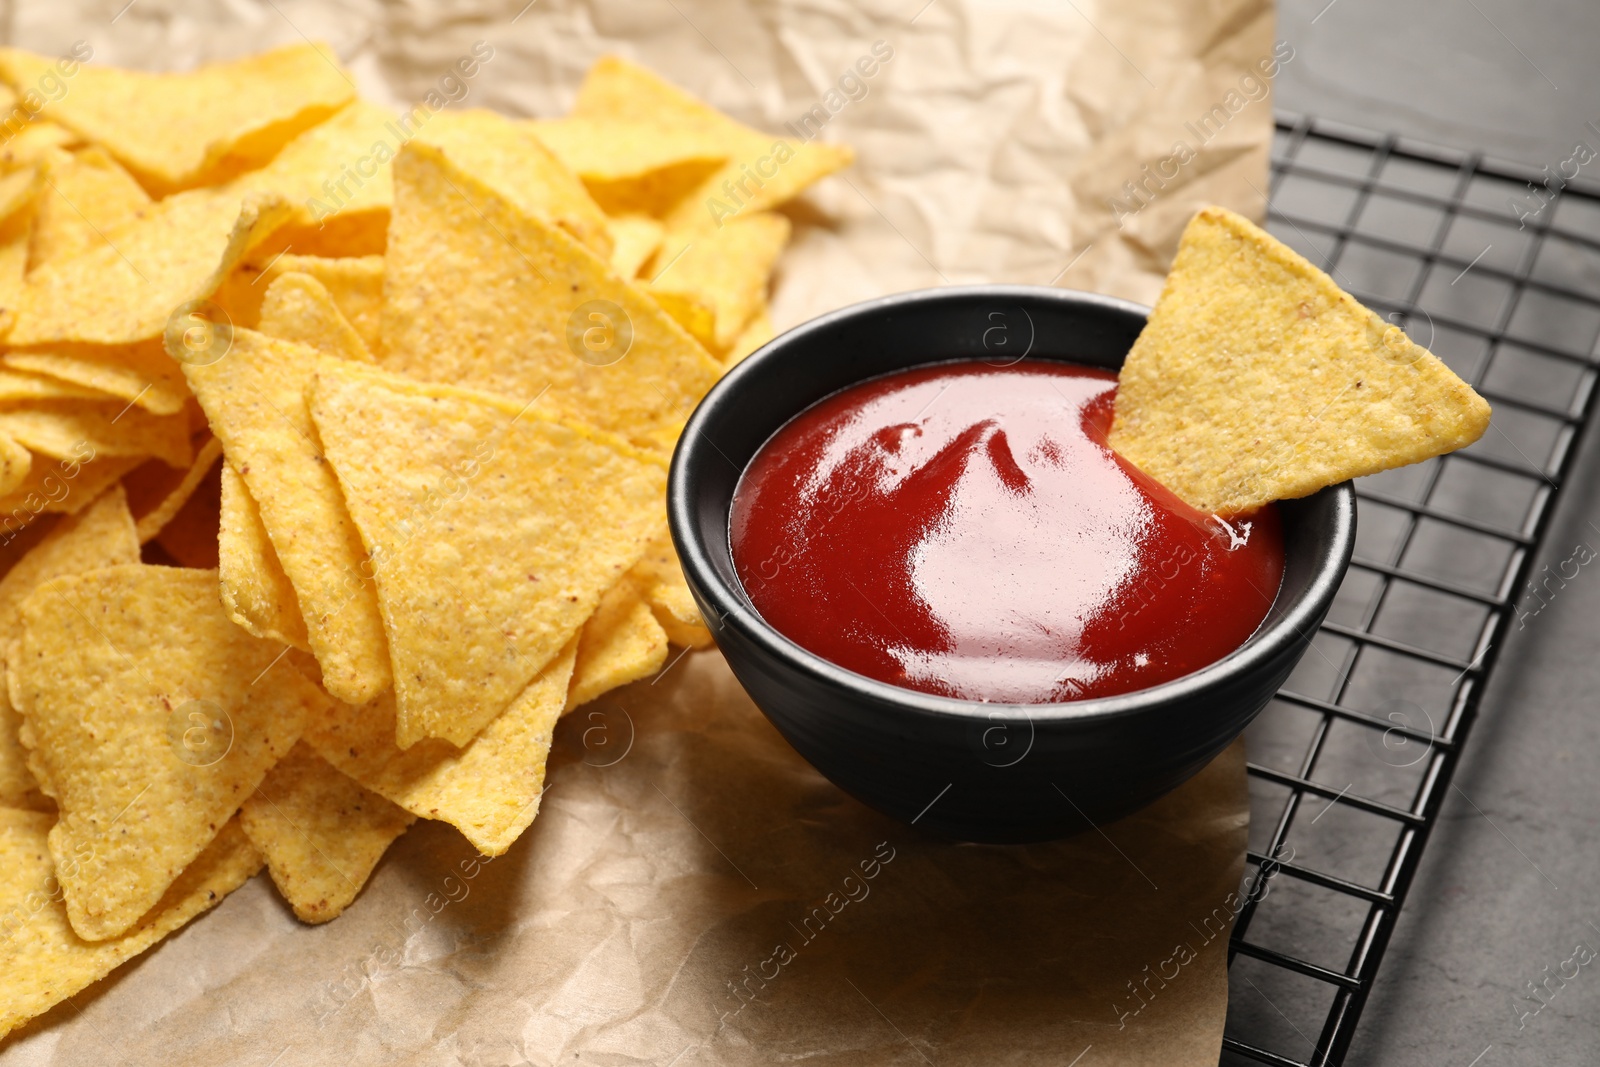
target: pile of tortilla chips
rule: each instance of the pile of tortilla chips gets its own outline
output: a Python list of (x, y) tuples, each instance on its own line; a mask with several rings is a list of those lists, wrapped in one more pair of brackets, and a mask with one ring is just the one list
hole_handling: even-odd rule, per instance
[(7, 139), (0, 146), (0, 638), (8, 685), (0, 693), (0, 1035), (92, 982), (214, 904), (264, 866), (295, 913), (311, 923), (331, 919), (353, 900), (389, 844), (417, 818), (448, 821), (487, 855), (503, 853), (537, 814), (554, 722), (562, 713), (663, 667), (669, 647), (710, 643), (665, 532), (664, 487), (669, 453), (691, 408), (728, 367), (771, 337), (765, 292), (791, 226), (774, 208), (851, 160), (846, 148), (778, 139), (737, 123), (626, 61), (603, 59), (590, 72), (571, 116), (539, 122), (423, 106), (401, 116), (362, 101), (327, 48), (308, 44), (183, 74), (153, 75), (0, 49)]

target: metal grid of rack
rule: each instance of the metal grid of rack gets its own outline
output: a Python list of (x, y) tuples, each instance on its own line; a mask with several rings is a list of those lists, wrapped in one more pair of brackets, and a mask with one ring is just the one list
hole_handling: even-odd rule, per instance
[(1322, 1067), (1343, 1062), (1455, 769), (1492, 670), (1521, 613), (1537, 610), (1550, 574), (1538, 568), (1543, 537), (1594, 407), (1600, 331), (1600, 186), (1572, 182), (1558, 196), (1540, 193), (1546, 173), (1299, 116), (1278, 117), (1268, 228), (1473, 383), (1496, 409), (1489, 433), (1469, 450), (1358, 482), (1359, 530), (1355, 560), (1311, 652), (1249, 732), (1252, 823), (1246, 900), (1230, 945), (1230, 1009), (1221, 1063)]

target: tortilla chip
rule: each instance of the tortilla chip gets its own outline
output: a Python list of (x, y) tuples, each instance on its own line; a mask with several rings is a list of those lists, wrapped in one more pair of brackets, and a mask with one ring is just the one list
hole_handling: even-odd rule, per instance
[(398, 706), (398, 745), (407, 749), (424, 737), (439, 737), (462, 746), (503, 709), (579, 630), (602, 596), (642, 554), (665, 486), (665, 462), (618, 440), (491, 395), (413, 383), (338, 360), (323, 359), (310, 403), (318, 433), (376, 569), (378, 598), (390, 644)]
[(56, 153), (45, 159), (43, 174), (44, 184), (37, 207), (37, 215), (31, 238), (28, 269), (32, 271), (47, 262), (62, 261), (112, 242), (110, 235), (151, 203), (150, 197), (134, 178), (99, 146), (91, 146), (75, 154)]
[(118, 966), (218, 904), (259, 870), (263, 861), (235, 820), (225, 824), (210, 844), (169, 887), (149, 913), (118, 938), (93, 942), (82, 940), (69, 925), (67, 908), (61, 902), (60, 876), (72, 877), (76, 867), (53, 862), (46, 843), (53, 817), (30, 812), (0, 811), (0, 914), (7, 916), (0, 928), (0, 1037), (114, 971)]
[(221, 441), (209, 436), (195, 452), (195, 458), (187, 469), (175, 469), (160, 463), (147, 463), (129, 474), (123, 481), (129, 495), (129, 507), (136, 515), (136, 525), (141, 545), (154, 539), (174, 518), (191, 498), (204, 479), (220, 461), (222, 454)]
[(279, 276), (269, 287), (262, 304), (260, 330), (263, 334), (308, 345), (329, 356), (370, 364), (374, 359), (363, 341), (337, 307), (327, 289), (311, 275), (297, 272), (289, 272)]
[(308, 923), (323, 923), (339, 915), (355, 898), (389, 845), (414, 821), (415, 816), (342, 774), (302, 741), (272, 771), (240, 809), (240, 822), (247, 836), (265, 858), (272, 879), (299, 919)]
[(635, 583), (671, 642), (682, 647), (703, 648), (712, 644), (712, 638), (687, 585), (672, 542), (659, 509), (654, 528), (656, 533), (643, 556), (630, 572), (628, 577)]
[[(206, 65), (189, 72), (156, 74), (105, 67), (81, 66), (72, 73), (69, 92), (46, 102), (40, 113), (108, 150), (157, 196), (216, 181), (265, 164), (300, 132), (322, 121), (355, 96), (355, 85), (327, 45), (294, 44), (235, 61)], [(6, 48), (0, 52), (0, 77), (16, 89), (31, 88), (46, 76), (56, 77), (57, 59)]]
[(665, 230), (657, 220), (641, 214), (626, 214), (610, 218), (609, 223), (613, 240), (613, 250), (610, 260), (611, 270), (621, 279), (632, 279), (638, 276), (641, 270), (660, 246)]
[[(52, 580), (21, 605), (23, 633), (7, 663), (11, 697), (24, 720), (21, 734), (34, 775), (59, 804), (62, 817), (49, 834), (49, 848), (59, 867), (71, 927), (81, 937), (98, 941), (123, 934), (151, 909), (298, 738), (308, 714), (320, 714), (329, 703), (321, 691), (279, 660), (284, 648), (249, 635), (230, 621), (218, 601), (215, 572), (133, 564)], [(70, 876), (63, 867), (68, 858), (78, 861)]]
[(0, 369), (0, 403), (30, 400), (78, 399), (83, 400), (110, 400), (115, 398), (97, 390), (55, 379), (49, 376), (26, 372)]
[(563, 712), (570, 711), (614, 689), (654, 673), (666, 662), (668, 638), (632, 579), (625, 577), (602, 597), (596, 612), (586, 622), (580, 633), (576, 661)]
[(730, 369), (749, 355), (769, 342), (775, 337), (775, 330), (764, 301), (730, 347), (724, 361), (725, 370)]
[(0, 356), (5, 366), (74, 385), (135, 404), (154, 415), (174, 415), (184, 411), (191, 394), (183, 378), (179, 364), (167, 353), (161, 340), (156, 339), (129, 345), (57, 345), (46, 351), (9, 351)]
[(262, 302), (271, 283), (286, 273), (296, 272), (311, 275), (327, 290), (335, 305), (361, 338), (368, 351), (376, 355), (378, 351), (385, 260), (379, 255), (341, 258), (285, 254), (271, 257), (266, 263), (245, 262), (238, 268), (219, 292), (216, 300), (227, 310), (236, 326), (256, 327), (260, 320)]
[(784, 139), (741, 125), (644, 68), (613, 55), (598, 60), (589, 70), (572, 113), (572, 118), (626, 121), (664, 127), (687, 126), (728, 147), (728, 160), (679, 197), (662, 215), (669, 231), (694, 232), (715, 229), (731, 217), (772, 209), (790, 199), (821, 178), (850, 164), (854, 154), (847, 146)]
[(74, 458), (85, 445), (100, 457), (156, 457), (174, 467), (186, 468), (194, 459), (188, 420), (185, 415), (157, 416), (120, 400), (94, 403), (70, 400), (53, 400), (9, 404), (0, 409), (0, 432), (42, 455), (60, 459)]
[(677, 322), (704, 347), (709, 350), (715, 347), (717, 328), (716, 312), (712, 306), (702, 299), (700, 294), (676, 291), (669, 288), (660, 288), (647, 282), (638, 285), (639, 289), (650, 296), (658, 306)]
[(524, 124), (571, 171), (587, 182), (620, 182), (640, 178), (668, 168), (692, 165), (708, 170), (725, 162), (735, 150), (734, 142), (709, 123), (642, 121), (600, 115), (529, 121)]
[(252, 193), (243, 200), (224, 191), (198, 189), (165, 199), (136, 222), (118, 229), (112, 242), (69, 260), (47, 263), (28, 277), (8, 343), (17, 346), (78, 342), (112, 345), (127, 344), (161, 336), (172, 318), (193, 303), (208, 299), (237, 262), (289, 215), (289, 205), (280, 198)]
[(731, 219), (719, 228), (683, 238), (669, 234), (657, 259), (667, 258), (659, 275), (652, 279), (651, 292), (672, 291), (696, 298), (714, 311), (716, 324), (714, 350), (728, 350), (753, 315), (764, 305), (769, 278), (774, 264), (789, 238), (791, 225), (786, 217), (769, 212), (758, 212)]
[(13, 330), (20, 309), (25, 300), (27, 257), (34, 216), (30, 203), (21, 209), (12, 211), (0, 220), (0, 331)]
[(1481, 436), (1489, 422), (1489, 406), (1440, 361), (1344, 292), (1323, 272), (1241, 216), (1213, 206), (1198, 213), (1188, 226), (1160, 298), (1121, 370), (1110, 447), (1202, 512), (1228, 516), (1277, 500), (1301, 497), (1344, 480), (1420, 461), (1470, 444)]
[(77, 148), (83, 144), (83, 139), (73, 132), (58, 124), (37, 118), (14, 134), (0, 142), (0, 164), (7, 167), (39, 164), (58, 151)]
[(24, 484), (32, 466), (32, 454), (29, 450), (12, 438), (0, 433), (0, 496), (14, 492)]
[(489, 110), (442, 110), (417, 135), (417, 140), (440, 150), (453, 163), (496, 192), (521, 213), (560, 227), (602, 259), (610, 258), (613, 248), (608, 221), (576, 175), (570, 171), (535, 137), (520, 124)]
[(42, 171), (38, 168), (31, 165), (0, 175), (0, 218), (8, 217), (33, 203), (43, 186)]
[[(538, 396), (541, 410), (570, 416), (657, 448), (721, 372), (701, 346), (647, 297), (613, 274), (603, 262), (563, 231), (523, 213), (428, 145), (406, 145), (395, 161), (396, 202), (386, 262), (382, 346), (384, 367), (427, 380), (448, 382), (499, 393), (525, 404)], [(590, 334), (601, 337), (602, 348), (589, 346)]]
[(346, 511), (343, 496), (315, 438), (304, 392), (316, 369), (318, 353), (311, 347), (241, 329), (234, 331), (232, 351), (218, 363), (185, 366), (186, 375), (232, 465), (244, 479), (286, 575), (294, 586), (307, 628), (307, 640), (322, 669), (328, 692), (347, 703), (366, 703), (391, 685), (389, 654), (360, 536)]
[(420, 817), (453, 824), (483, 855), (500, 856), (536, 817), (543, 790), (546, 764), (555, 724), (562, 710), (575, 659), (577, 641), (569, 642), (498, 717), (460, 749), (442, 740), (426, 739), (403, 751), (395, 744), (396, 718), (393, 693), (361, 708), (335, 707), (310, 721), (305, 739), (331, 764), (368, 788)]
[(259, 508), (235, 469), (225, 461), (221, 474), (221, 508), (219, 542), (219, 572), (222, 603), (234, 622), (256, 636), (286, 644), (309, 653), (310, 649), (306, 628), (294, 589), (283, 569), (260, 517)]
[(375, 230), (377, 246), (343, 254), (360, 255), (383, 252), (382, 238), (392, 200), (392, 185), (388, 162), (410, 135), (390, 110), (358, 98), (325, 121), (298, 135), (263, 169), (242, 176), (230, 187), (237, 193), (256, 191), (275, 193), (293, 205), (284, 246), (303, 254), (316, 254), (309, 244), (314, 237), (338, 235), (340, 245), (371, 243)]
[(34, 455), (26, 478), (15, 490), (0, 497), (0, 542), (7, 540), (42, 514), (77, 514), (142, 461), (137, 457), (114, 457), (94, 460), (90, 449), (78, 456), (60, 460)]
[[(0, 650), (7, 649), (20, 634), (19, 604), (40, 584), (53, 578), (115, 564), (138, 562), (139, 546), (122, 489), (114, 486), (85, 510), (60, 522), (0, 580)], [(0, 806), (53, 807), (38, 790), (37, 784), (26, 766), (26, 757), (18, 738), (20, 719), (0, 686)]]

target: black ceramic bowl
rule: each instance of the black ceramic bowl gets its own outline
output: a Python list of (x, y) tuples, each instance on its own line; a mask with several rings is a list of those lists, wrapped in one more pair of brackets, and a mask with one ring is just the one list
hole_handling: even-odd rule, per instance
[(673, 459), (668, 492), (671, 531), (690, 587), (728, 663), (750, 696), (798, 752), (843, 790), (891, 816), (965, 841), (1018, 842), (1063, 836), (1129, 813), (1181, 784), (1227, 746), (1264, 707), (1308, 647), (1348, 566), (1355, 532), (1354, 492), (1347, 483), (1280, 506), (1287, 564), (1278, 596), (1256, 633), (1235, 652), (1199, 671), (1161, 685), (1117, 696), (1056, 704), (1010, 705), (981, 703), (906, 690), (835, 666), (776, 632), (755, 610), (736, 576), (729, 545), (729, 504), (742, 471), (763, 443), (790, 418), (834, 391), (887, 372), (943, 360), (981, 358), (1002, 366), (1023, 356), (1118, 368), (1145, 321), (1147, 308), (1102, 296), (1043, 287), (981, 286), (920, 291), (867, 302), (823, 316), (779, 337), (741, 363), (708, 394), (688, 422)]

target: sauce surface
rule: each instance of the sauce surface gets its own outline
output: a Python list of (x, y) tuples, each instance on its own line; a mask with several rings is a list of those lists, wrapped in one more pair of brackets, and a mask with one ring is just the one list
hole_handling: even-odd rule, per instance
[(1265, 618), (1284, 571), (1280, 526), (1274, 507), (1228, 522), (1196, 511), (1106, 447), (1117, 381), (1109, 371), (1056, 362), (1024, 361), (1002, 369), (977, 361), (929, 365), (873, 379), (825, 398), (787, 423), (756, 453), (736, 489), (730, 520), (730, 545), (739, 578), (762, 618), (796, 643), (848, 670), (903, 687), (967, 699), (1011, 703), (1057, 702), (1134, 691), (1190, 673), (1237, 649)]

